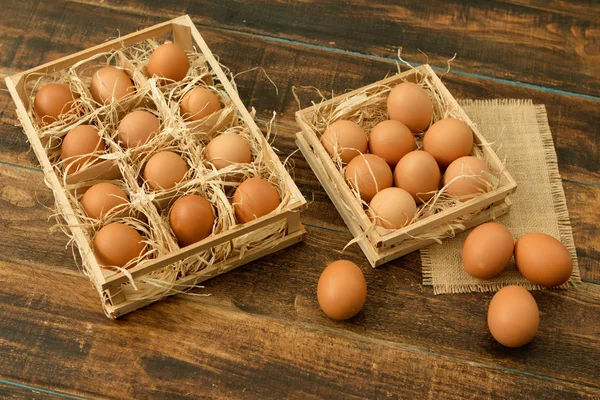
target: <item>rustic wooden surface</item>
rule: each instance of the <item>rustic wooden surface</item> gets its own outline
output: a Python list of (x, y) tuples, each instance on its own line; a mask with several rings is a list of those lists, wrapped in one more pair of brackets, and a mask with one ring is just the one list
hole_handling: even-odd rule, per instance
[[(195, 295), (175, 296), (113, 322), (101, 313), (96, 291), (79, 272), (64, 234), (50, 231), (53, 197), (20, 128), (8, 92), (0, 91), (0, 397), (229, 398), (600, 398), (600, 169), (600, 80), (600, 7), (596, 1), (460, 1), (420, 0), (392, 6), (386, 2), (176, 1), (103, 0), (49, 1), (2, 1), (0, 68), (2, 78), (101, 42), (188, 12), (215, 53), (236, 73), (261, 65), (278, 87), (279, 94), (259, 70), (237, 76), (241, 99), (257, 108), (259, 119), (268, 120), (273, 110), (278, 111), (275, 145), (284, 157), (293, 152), (295, 101), (291, 90), (294, 85), (306, 105), (315, 95), (300, 86), (309, 85), (337, 93), (369, 83), (394, 70), (398, 45), (403, 47), (403, 57), (414, 62), (428, 61), (443, 70), (447, 59), (459, 53), (444, 81), (457, 98), (529, 98), (546, 106), (555, 142), (584, 282), (577, 290), (534, 292), (541, 311), (541, 325), (537, 338), (525, 348), (509, 350), (495, 343), (486, 329), (486, 313), (491, 294), (433, 296), (431, 288), (422, 286), (418, 252), (373, 271), (355, 245), (340, 255), (339, 250), (352, 238), (300, 154), (293, 155), (295, 180), (311, 204), (304, 218), (309, 233), (304, 243), (207, 282)], [(317, 280), (325, 263), (343, 257), (358, 263), (366, 274), (369, 292), (365, 309), (350, 322), (334, 322), (320, 313), (315, 294)]]

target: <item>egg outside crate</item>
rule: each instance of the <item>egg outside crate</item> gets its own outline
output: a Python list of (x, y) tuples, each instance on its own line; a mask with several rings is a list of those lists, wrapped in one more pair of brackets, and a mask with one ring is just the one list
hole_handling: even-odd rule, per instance
[[(342, 95), (315, 104), (296, 113), (296, 120), (302, 130), (296, 134), (296, 143), (346, 224), (371, 265), (375, 267), (436, 242), (442, 238), (452, 236), (455, 230), (465, 230), (507, 213), (512, 205), (507, 196), (516, 190), (517, 185), (476, 125), (472, 122), (429, 65), (422, 65)], [(364, 104), (371, 105), (379, 101), (385, 102), (389, 89), (403, 82), (410, 82), (425, 85), (428, 90), (435, 91), (436, 96), (432, 96), (433, 107), (445, 110), (444, 115), (433, 122), (450, 115), (467, 123), (473, 132), (474, 143), (481, 151), (488, 165), (498, 173), (498, 184), (495, 188), (472, 199), (417, 220), (400, 229), (391, 230), (376, 226), (365, 210), (361, 202), (347, 184), (340, 170), (323, 145), (320, 139), (321, 132), (314, 130), (315, 122), (323, 111), (330, 112), (329, 117), (334, 116), (334, 121), (344, 119), (343, 104), (351, 108), (353, 96), (362, 96)]]
[[(17, 114), (32, 147), (44, 171), (46, 181), (53, 191), (57, 208), (69, 229), (81, 255), (84, 273), (88, 276), (99, 293), (105, 314), (111, 318), (116, 318), (165, 297), (188, 289), (201, 282), (301, 241), (306, 233), (300, 221), (300, 211), (305, 208), (306, 201), (277, 156), (267, 142), (220, 65), (189, 17), (186, 15), (104, 43), (83, 51), (6, 78), (6, 83), (16, 106)], [(40, 76), (54, 77), (55, 81), (64, 80), (67, 72), (102, 57), (107, 54), (117, 54), (116, 65), (120, 70), (127, 71), (137, 91), (144, 88), (152, 92), (152, 97), (160, 100), (161, 96), (155, 93), (158, 85), (152, 86), (142, 71), (120, 51), (148, 41), (169, 41), (179, 44), (187, 53), (202, 59), (222, 86), (222, 90), (232, 102), (225, 107), (247, 126), (249, 133), (263, 146), (264, 164), (269, 166), (271, 174), (278, 177), (280, 194), (286, 199), (276, 211), (247, 223), (234, 225), (191, 245), (158, 254), (125, 270), (108, 271), (101, 267), (92, 250), (91, 232), (96, 232), (103, 221), (91, 227), (89, 221), (82, 220), (80, 206), (73, 200), (72, 187), (89, 187), (98, 181), (125, 182), (124, 189), (135, 186), (135, 177), (127, 178), (132, 169), (123, 169), (109, 156), (103, 161), (72, 174), (63, 174), (64, 169), (56, 167), (56, 157), (50, 160), (43, 132), (45, 128), (33, 117), (29, 89), (33, 80)], [(212, 263), (188, 275), (179, 274), (175, 266), (222, 245), (234, 246), (228, 258)], [(154, 206), (154, 211), (138, 213), (139, 219), (119, 213), (112, 218), (120, 220), (153, 237), (160, 237), (169, 228), (161, 225), (153, 227), (148, 221), (160, 206)], [(278, 232), (268, 244), (244, 245), (253, 235), (257, 237), (273, 231)], [(174, 279), (163, 285), (151, 285), (153, 277), (169, 271)], [(96, 119), (103, 106), (94, 109), (89, 103), (77, 109), (80, 115), (94, 114)], [(136, 106), (131, 103), (137, 96), (126, 96), (118, 102), (124, 108), (132, 109)], [(78, 94), (78, 98), (91, 97), (87, 81)], [(145, 146), (151, 146), (161, 140), (149, 140)], [(133, 199), (126, 209), (135, 209)], [(152, 194), (148, 194), (149, 203), (154, 204)], [(211, 79), (204, 80), (208, 86), (214, 83)], [(204, 122), (212, 122), (211, 116)], [(94, 79), (87, 75), (86, 80)], [(64, 121), (73, 124), (77, 121)], [(197, 140), (192, 137), (186, 140)]]

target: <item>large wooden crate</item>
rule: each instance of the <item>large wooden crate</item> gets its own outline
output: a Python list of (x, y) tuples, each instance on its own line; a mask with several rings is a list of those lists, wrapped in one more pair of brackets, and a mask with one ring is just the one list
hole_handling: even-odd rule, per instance
[[(516, 190), (516, 183), (476, 125), (472, 122), (429, 65), (423, 65), (328, 100), (317, 103), (296, 113), (296, 119), (303, 131), (297, 133), (296, 142), (301, 151), (372, 266), (375, 267), (436, 242), (441, 237), (454, 235), (458, 225), (462, 229), (467, 229), (509, 212), (511, 203), (507, 196)], [(326, 109), (358, 95), (371, 97), (369, 102), (386, 101), (388, 91), (380, 89), (392, 87), (404, 81), (424, 84), (428, 90), (435, 91), (439, 100), (434, 106), (444, 106), (451, 115), (466, 122), (473, 129), (475, 143), (480, 147), (491, 167), (499, 171), (499, 184), (495, 189), (466, 202), (412, 223), (404, 228), (390, 231), (374, 225), (360, 202), (345, 181), (344, 177), (323, 146), (320, 139), (323, 132), (315, 131), (313, 123), (317, 109)], [(427, 238), (432, 232), (436, 232), (436, 238)]]
[[(81, 255), (84, 272), (88, 275), (100, 294), (105, 313), (113, 319), (139, 308), (168, 295), (174, 294), (215, 276), (301, 241), (306, 233), (300, 221), (300, 211), (305, 207), (306, 201), (240, 99), (235, 88), (189, 17), (186, 15), (122, 37), (6, 78), (6, 83), (16, 105), (16, 112), (34, 151), (43, 169), (48, 186), (53, 190), (58, 210), (66, 222)], [(262, 157), (274, 173), (283, 178), (288, 203), (277, 211), (248, 223), (236, 225), (194, 244), (140, 263), (125, 271), (108, 271), (100, 266), (92, 250), (92, 238), (79, 217), (81, 212), (67, 194), (71, 186), (83, 186), (92, 181), (118, 179), (123, 175), (123, 171), (114, 160), (106, 160), (60, 179), (57, 168), (50, 159), (40, 134), (40, 127), (30, 113), (30, 90), (33, 80), (41, 76), (56, 74), (104, 53), (125, 49), (150, 39), (165, 39), (179, 44), (188, 52), (203, 56), (211, 72), (221, 84), (231, 101), (232, 117), (242, 121), (256, 140), (262, 144)], [(138, 281), (179, 263), (195, 262), (194, 255), (223, 245), (231, 246), (233, 256), (208, 265), (189, 275), (180, 277), (172, 284), (164, 288), (150, 287), (154, 294), (150, 297), (140, 296), (140, 290), (148, 289), (148, 285), (141, 285)], [(260, 242), (248, 248), (244, 247), (244, 236), (270, 227), (280, 235), (263, 247)], [(138, 89), (150, 85), (150, 81), (139, 69), (131, 68), (127, 71)], [(166, 100), (155, 84), (148, 92), (149, 100), (159, 102)], [(149, 204), (157, 210), (174, 198), (148, 198)], [(126, 68), (132, 67), (132, 60), (120, 53), (116, 58), (116, 65)]]

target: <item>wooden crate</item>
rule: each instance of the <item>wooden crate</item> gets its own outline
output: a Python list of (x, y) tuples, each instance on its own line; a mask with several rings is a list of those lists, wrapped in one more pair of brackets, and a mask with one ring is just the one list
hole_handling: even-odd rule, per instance
[[(469, 118), (429, 65), (423, 65), (372, 84), (301, 110), (296, 113), (296, 119), (303, 131), (297, 133), (296, 143), (366, 256), (371, 265), (375, 267), (435, 242), (435, 239), (427, 238), (427, 234), (435, 230), (442, 236), (452, 236), (459, 220), (461, 229), (467, 229), (509, 212), (511, 204), (507, 196), (516, 190), (516, 182), (504, 168), (503, 164), (477, 127)], [(373, 229), (373, 223), (365, 211), (362, 205), (345, 181), (344, 177), (322, 145), (320, 139), (323, 132), (317, 132), (312, 123), (317, 109), (323, 109), (340, 103), (358, 95), (372, 97), (374, 101), (385, 101), (388, 91), (383, 91), (378, 94), (382, 87), (392, 87), (404, 81), (425, 83), (429, 90), (435, 90), (442, 105), (455, 117), (464, 121), (473, 129), (475, 143), (482, 149), (489, 164), (499, 171), (499, 185), (493, 190), (451, 208), (419, 220), (401, 229), (393, 230), (386, 230), (378, 226)]]
[[(48, 186), (53, 190), (58, 208), (68, 226), (82, 258), (84, 273), (89, 276), (99, 292), (106, 315), (115, 318), (144, 306), (165, 296), (177, 293), (198, 283), (296, 243), (303, 239), (305, 231), (300, 221), (300, 211), (305, 208), (306, 201), (240, 99), (237, 92), (190, 18), (186, 15), (122, 37), (6, 78), (6, 83), (16, 105), (16, 112), (34, 151), (43, 169)], [(164, 37), (165, 35), (188, 51), (202, 55), (231, 100), (231, 106), (237, 113), (237, 118), (245, 123), (253, 137), (262, 143), (262, 157), (275, 174), (280, 174), (290, 198), (280, 212), (275, 212), (245, 224), (239, 224), (196, 243), (139, 264), (124, 272), (108, 271), (99, 265), (92, 251), (92, 239), (81, 226), (82, 222), (69, 198), (66, 186), (96, 179), (110, 180), (121, 177), (122, 171), (110, 160), (103, 161), (84, 170), (70, 175), (61, 181), (42, 143), (35, 120), (28, 114), (30, 99), (27, 92), (27, 85), (38, 76), (50, 75), (72, 67), (77, 63), (92, 59), (99, 54), (126, 48), (152, 38)], [(279, 226), (277, 241), (265, 246), (259, 245), (238, 251), (234, 256), (212, 264), (190, 275), (179, 277), (174, 284), (151, 298), (139, 299), (139, 289), (134, 288), (135, 281), (180, 262), (184, 262), (197, 254), (223, 244), (233, 244), (244, 240), (244, 235), (255, 233), (261, 228)], [(136, 86), (146, 84), (150, 81), (138, 71), (131, 75)], [(127, 67), (132, 62), (120, 54), (118, 65)], [(151, 96), (158, 96), (155, 90)]]

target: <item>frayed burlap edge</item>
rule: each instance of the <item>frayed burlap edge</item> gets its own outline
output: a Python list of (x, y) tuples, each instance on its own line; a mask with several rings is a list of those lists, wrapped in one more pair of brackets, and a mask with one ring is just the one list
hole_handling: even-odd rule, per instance
[[(554, 209), (556, 214), (561, 242), (568, 250), (573, 261), (573, 272), (569, 280), (564, 284), (552, 289), (565, 289), (573, 287), (581, 282), (579, 267), (566, 200), (558, 167), (558, 163), (551, 132), (547, 119), (546, 109), (544, 105), (534, 105), (531, 99), (491, 99), (483, 100), (461, 99), (457, 102), (462, 106), (477, 106), (484, 107), (488, 106), (519, 105), (534, 106), (536, 119), (549, 172)], [(424, 286), (433, 286), (434, 294), (454, 294), (476, 292), (495, 292), (508, 284), (503, 283), (487, 282), (459, 286), (444, 283), (433, 285), (433, 263), (430, 246), (420, 249), (422, 269), (422, 282)], [(529, 290), (542, 290), (547, 288), (527, 282), (519, 285)]]

